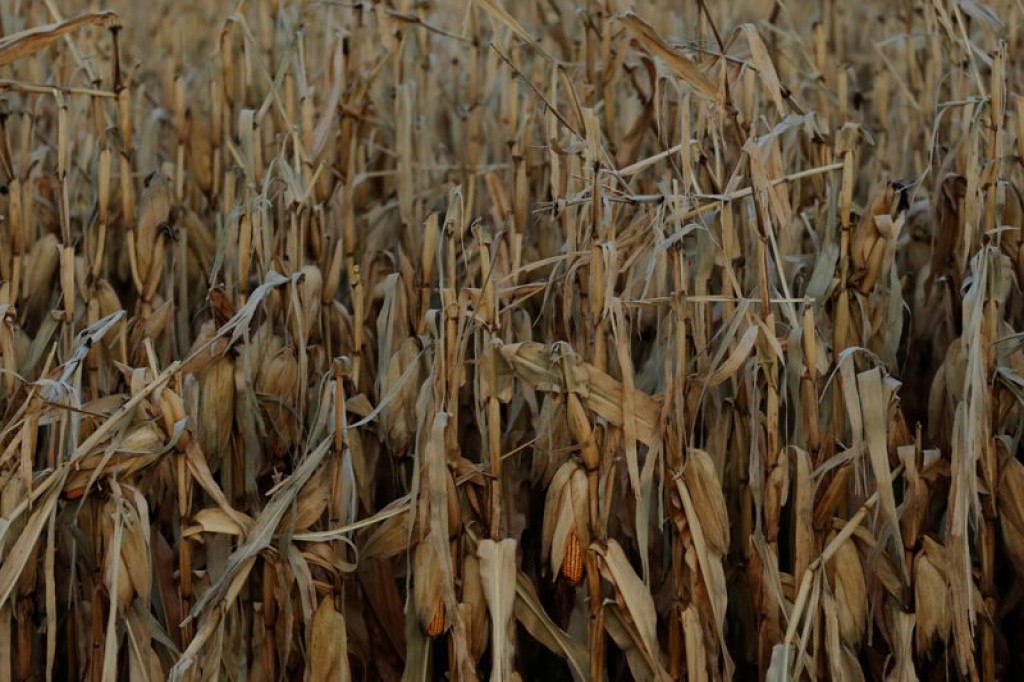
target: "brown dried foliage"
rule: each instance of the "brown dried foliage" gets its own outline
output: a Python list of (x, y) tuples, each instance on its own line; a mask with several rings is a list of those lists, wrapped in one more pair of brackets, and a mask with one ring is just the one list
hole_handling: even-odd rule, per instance
[(530, 679), (1015, 679), (1024, 675), (1024, 463), (1024, 336), (1024, 111), (1021, 4), (1013, 0), (588, 2), (126, 2), (78, 15), (48, 0), (0, 3), (0, 441), (0, 679), (507, 680)]

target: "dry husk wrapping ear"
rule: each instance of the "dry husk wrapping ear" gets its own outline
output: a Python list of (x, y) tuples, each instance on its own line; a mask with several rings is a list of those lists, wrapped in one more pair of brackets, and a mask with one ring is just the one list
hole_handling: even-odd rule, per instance
[(60, 259), (59, 241), (54, 234), (47, 234), (32, 245), (31, 249), (26, 257), (26, 265), (24, 271), (25, 280), (22, 284), (21, 291), (24, 298), (24, 304), (27, 310), (34, 314), (44, 313), (54, 290), (53, 281), (56, 274)]
[(717, 556), (724, 556), (728, 551), (730, 540), (730, 532), (728, 515), (722, 490), (713, 462), (709, 454), (703, 450), (691, 449), (688, 453), (688, 458), (683, 470), (683, 477), (699, 519), (708, 546)]
[(134, 358), (141, 363), (143, 355), (143, 343), (145, 339), (156, 339), (161, 337), (170, 327), (172, 321), (173, 309), (172, 302), (155, 295), (152, 300), (153, 310), (145, 319), (138, 319), (130, 332), (130, 349), (134, 349)]
[[(380, 396), (391, 396), (381, 412), (381, 421), (384, 427), (385, 440), (391, 451), (397, 454), (405, 453), (411, 448), (415, 431), (416, 419), (415, 411), (416, 399), (421, 386), (424, 369), (420, 360), (419, 349), (415, 340), (411, 337), (405, 339), (400, 345), (396, 353), (387, 360), (387, 373), (381, 382)], [(403, 377), (407, 371), (411, 371), (413, 376)]]
[(150, 178), (140, 197), (138, 220), (136, 228), (136, 256), (140, 281), (144, 284), (149, 284), (154, 269), (161, 269), (165, 238), (162, 233), (163, 226), (169, 222), (173, 198), (173, 184), (171, 179), (161, 171), (157, 171)]
[[(229, 340), (217, 336), (217, 327), (212, 320), (200, 326), (190, 351), (189, 361), (183, 364), (183, 374), (194, 374), (198, 375), (222, 356), (229, 346)], [(252, 358), (247, 346), (243, 348), (243, 353), (248, 353)]]
[(202, 281), (211, 268), (216, 256), (216, 238), (213, 232), (193, 210), (187, 208), (177, 216), (177, 220), (188, 241), (189, 256), (187, 266), (188, 278), (192, 280)]
[(348, 309), (338, 301), (332, 300), (326, 307), (323, 313), (326, 318), (325, 324), (330, 330), (328, 333), (336, 340), (340, 347), (345, 348), (352, 348), (354, 344), (353, 337), (353, 321)]
[(152, 576), (150, 544), (150, 523), (148, 505), (144, 496), (137, 488), (125, 486), (121, 489), (125, 495), (124, 536), (121, 553), (121, 560), (125, 564), (135, 592), (143, 604), (149, 604), (152, 584)]
[(1024, 465), (1014, 457), (1009, 457), (1004, 462), (997, 495), (1001, 533), (1006, 550), (1012, 560), (1011, 564), (1019, 575), (1024, 575)]
[(347, 627), (344, 616), (336, 610), (331, 597), (324, 597), (320, 602), (311, 622), (309, 666), (308, 671), (310, 682), (348, 682), (352, 679), (349, 660)]
[(919, 655), (925, 655), (935, 643), (948, 641), (951, 633), (951, 624), (950, 611), (952, 607), (949, 588), (946, 549), (927, 536), (923, 539), (922, 550), (914, 559), (914, 578), (916, 625), (915, 634), (916, 648)]
[(542, 532), (542, 556), (549, 558), (552, 578), (557, 577), (562, 567), (569, 535), (574, 533), (584, 549), (590, 545), (588, 494), (588, 481), (585, 471), (574, 461), (568, 461), (557, 470), (549, 486), (545, 505)]
[(490, 637), (488, 613), (481, 579), (479, 558), (475, 554), (467, 553), (464, 558), (462, 576), (462, 600), (459, 604), (461, 615), (466, 627), (469, 640), (469, 654), (474, 661), (479, 661), (486, 650)]
[(32, 346), (32, 342), (28, 335), (21, 327), (14, 329), (13, 338), (15, 355), (18, 367), (23, 367), (27, 365), (30, 355)]
[[(119, 297), (111, 284), (105, 279), (100, 279), (94, 285), (93, 293), (98, 304), (99, 317), (104, 318), (124, 309)], [(123, 319), (117, 321), (114, 326), (105, 336), (102, 343), (112, 349), (117, 347), (119, 342), (124, 342), (123, 335), (128, 324)]]
[(416, 523), (416, 534), (419, 539), (414, 556), (415, 568), (413, 590), (413, 602), (415, 613), (424, 632), (433, 638), (448, 630), (453, 623), (458, 605), (455, 595), (452, 559), (449, 547), (450, 522), (448, 517), (450, 506), (449, 495), (456, 491), (449, 484), (451, 476), (446, 464), (444, 445), (444, 432), (447, 422), (447, 414), (437, 413), (429, 422), (429, 413), (424, 413), (424, 424), (431, 423), (429, 433), (421, 443), (419, 450), (419, 484)]
[(134, 587), (128, 573), (127, 565), (121, 558), (121, 548), (123, 533), (118, 506), (114, 500), (109, 500), (103, 505), (100, 526), (100, 533), (106, 548), (104, 559), (104, 584), (113, 601), (119, 610), (124, 611), (130, 604), (135, 595)]
[(555, 394), (544, 394), (536, 421), (536, 429), (538, 436), (538, 445), (531, 460), (531, 473), (533, 479), (547, 485), (555, 474), (559, 466), (565, 462), (568, 455), (559, 456), (554, 453), (566, 452), (573, 441), (564, 412), (563, 403)]
[(100, 523), (106, 549), (104, 564), (104, 582), (109, 592), (116, 597), (117, 606), (122, 612), (128, 609), (133, 599), (137, 597), (145, 603), (149, 601), (151, 585), (151, 572), (149, 542), (149, 523), (148, 508), (144, 497), (132, 488), (114, 483), (113, 487), (114, 493), (104, 504)]
[[(246, 369), (250, 372), (254, 386), (259, 382), (262, 375), (266, 374), (269, 366), (269, 361), (284, 349), (285, 345), (281, 338), (272, 331), (269, 323), (264, 323), (248, 336), (245, 343), (240, 346), (238, 364), (241, 369)], [(192, 360), (200, 365), (204, 366), (216, 358), (217, 354), (211, 351), (209, 356), (205, 351)], [(211, 325), (210, 331), (215, 334), (215, 328)], [(199, 338), (195, 345), (198, 349)]]
[(192, 160), (190, 167), (198, 186), (205, 192), (210, 192), (213, 186), (212, 163), (212, 127), (208, 116), (200, 116), (194, 111), (192, 112), (193, 120), (189, 128), (189, 133), (187, 137), (189, 145), (189, 154)]
[(436, 555), (434, 543), (422, 542), (416, 546), (413, 565), (415, 578), (413, 589), (413, 603), (417, 619), (424, 632), (430, 632), (432, 623), (441, 611), (443, 622), (442, 632), (450, 626), (450, 614), (446, 613), (444, 602), (445, 587), (440, 557)]
[(885, 183), (872, 189), (868, 204), (863, 211), (861, 218), (852, 236), (850, 248), (854, 264), (861, 269), (866, 266), (875, 242), (880, 235), (875, 222), (875, 216), (889, 214), (894, 195), (891, 185)]
[(869, 202), (853, 234), (850, 247), (853, 264), (859, 280), (859, 292), (866, 293), (871, 292), (884, 273), (892, 257), (903, 222), (902, 216), (894, 220), (891, 214), (896, 206), (897, 192), (891, 183), (886, 182), (883, 186), (874, 189)]
[(303, 488), (297, 499), (293, 526), (296, 532), (307, 530), (312, 527), (323, 514), (328, 504), (330, 493), (330, 481), (328, 477), (328, 467), (322, 467), (309, 480)]
[(221, 357), (199, 374), (200, 393), (197, 420), (197, 437), (212, 471), (216, 472), (221, 463), (230, 452), (233, 429), (233, 419), (235, 407), (235, 363), (230, 357)]
[(255, 384), (257, 395), (266, 396), (261, 405), (266, 416), (267, 430), (267, 439), (271, 452), (276, 456), (281, 457), (294, 446), (298, 439), (300, 426), (294, 408), (297, 401), (299, 388), (299, 367), (294, 348), (283, 348), (272, 356), (262, 365)]
[(835, 597), (840, 636), (845, 645), (855, 650), (858, 648), (866, 630), (867, 622), (868, 594), (860, 557), (852, 539), (847, 539), (840, 544), (827, 566), (832, 580)]

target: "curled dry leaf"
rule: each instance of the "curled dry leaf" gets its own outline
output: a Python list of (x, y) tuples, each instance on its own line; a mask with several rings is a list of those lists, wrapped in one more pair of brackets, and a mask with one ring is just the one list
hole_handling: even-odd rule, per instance
[(112, 28), (120, 27), (120, 17), (113, 11), (103, 11), (86, 13), (70, 19), (35, 27), (8, 35), (0, 40), (0, 66), (9, 64), (19, 59), (37, 52), (63, 36), (87, 26), (96, 25)]

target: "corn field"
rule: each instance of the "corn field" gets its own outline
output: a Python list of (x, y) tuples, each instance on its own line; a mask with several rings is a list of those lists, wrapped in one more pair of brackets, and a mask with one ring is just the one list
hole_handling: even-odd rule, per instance
[(77, 0), (0, 0), (0, 682), (8, 680), (494, 680), (991, 680), (1024, 678), (1024, 4), (1016, 0), (377, 0)]

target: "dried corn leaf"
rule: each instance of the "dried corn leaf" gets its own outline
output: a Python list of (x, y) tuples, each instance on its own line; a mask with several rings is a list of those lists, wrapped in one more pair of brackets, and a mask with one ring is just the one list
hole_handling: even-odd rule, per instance
[[(531, 342), (502, 345), (501, 352), (519, 377), (538, 390), (562, 392), (566, 391), (563, 368), (543, 344)], [(622, 404), (622, 384), (589, 363), (581, 363), (579, 368), (573, 368), (573, 375), (579, 383), (573, 389), (581, 393), (584, 406), (613, 425), (621, 427), (623, 423)], [(634, 388), (632, 397), (637, 439), (648, 446), (653, 442), (659, 421), (660, 405), (656, 399)]]
[(548, 649), (566, 660), (580, 679), (589, 679), (589, 660), (585, 646), (578, 640), (570, 636), (553, 622), (542, 605), (533, 583), (522, 571), (518, 571), (516, 578), (516, 600), (514, 605), (516, 618), (524, 628), (528, 632)]
[(717, 96), (717, 89), (713, 81), (699, 69), (695, 63), (667, 44), (655, 29), (634, 13), (630, 11), (616, 17), (618, 21), (624, 24), (632, 33), (636, 34), (646, 48), (664, 60), (673, 71), (700, 94), (714, 100)]
[(16, 60), (34, 53), (46, 47), (61, 37), (86, 26), (99, 25), (111, 28), (120, 27), (120, 21), (117, 14), (111, 11), (89, 12), (74, 18), (17, 32), (0, 39), (0, 66), (4, 66)]
[(904, 554), (900, 525), (892, 483), (892, 477), (888, 451), (887, 424), (888, 391), (883, 387), (881, 371), (876, 368), (858, 374), (857, 379), (861, 407), (864, 417), (864, 427), (872, 469), (877, 483), (882, 512), (886, 520), (887, 528), (896, 547), (894, 554), (902, 575), (906, 575), (906, 568), (903, 564)]
[(480, 562), (480, 576), (491, 619), (492, 644), (494, 656), (491, 678), (492, 682), (503, 682), (513, 676), (513, 660), (515, 648), (512, 638), (513, 608), (516, 592), (516, 556), (517, 542), (511, 538), (498, 542), (488, 539), (480, 541), (477, 551)]
[(662, 664), (662, 654), (658, 641), (656, 630), (657, 616), (653, 599), (649, 591), (634, 570), (618, 542), (610, 538), (607, 548), (592, 545), (591, 549), (601, 556), (608, 579), (615, 587), (621, 598), (625, 612), (636, 629), (645, 658), (659, 680), (669, 677)]

